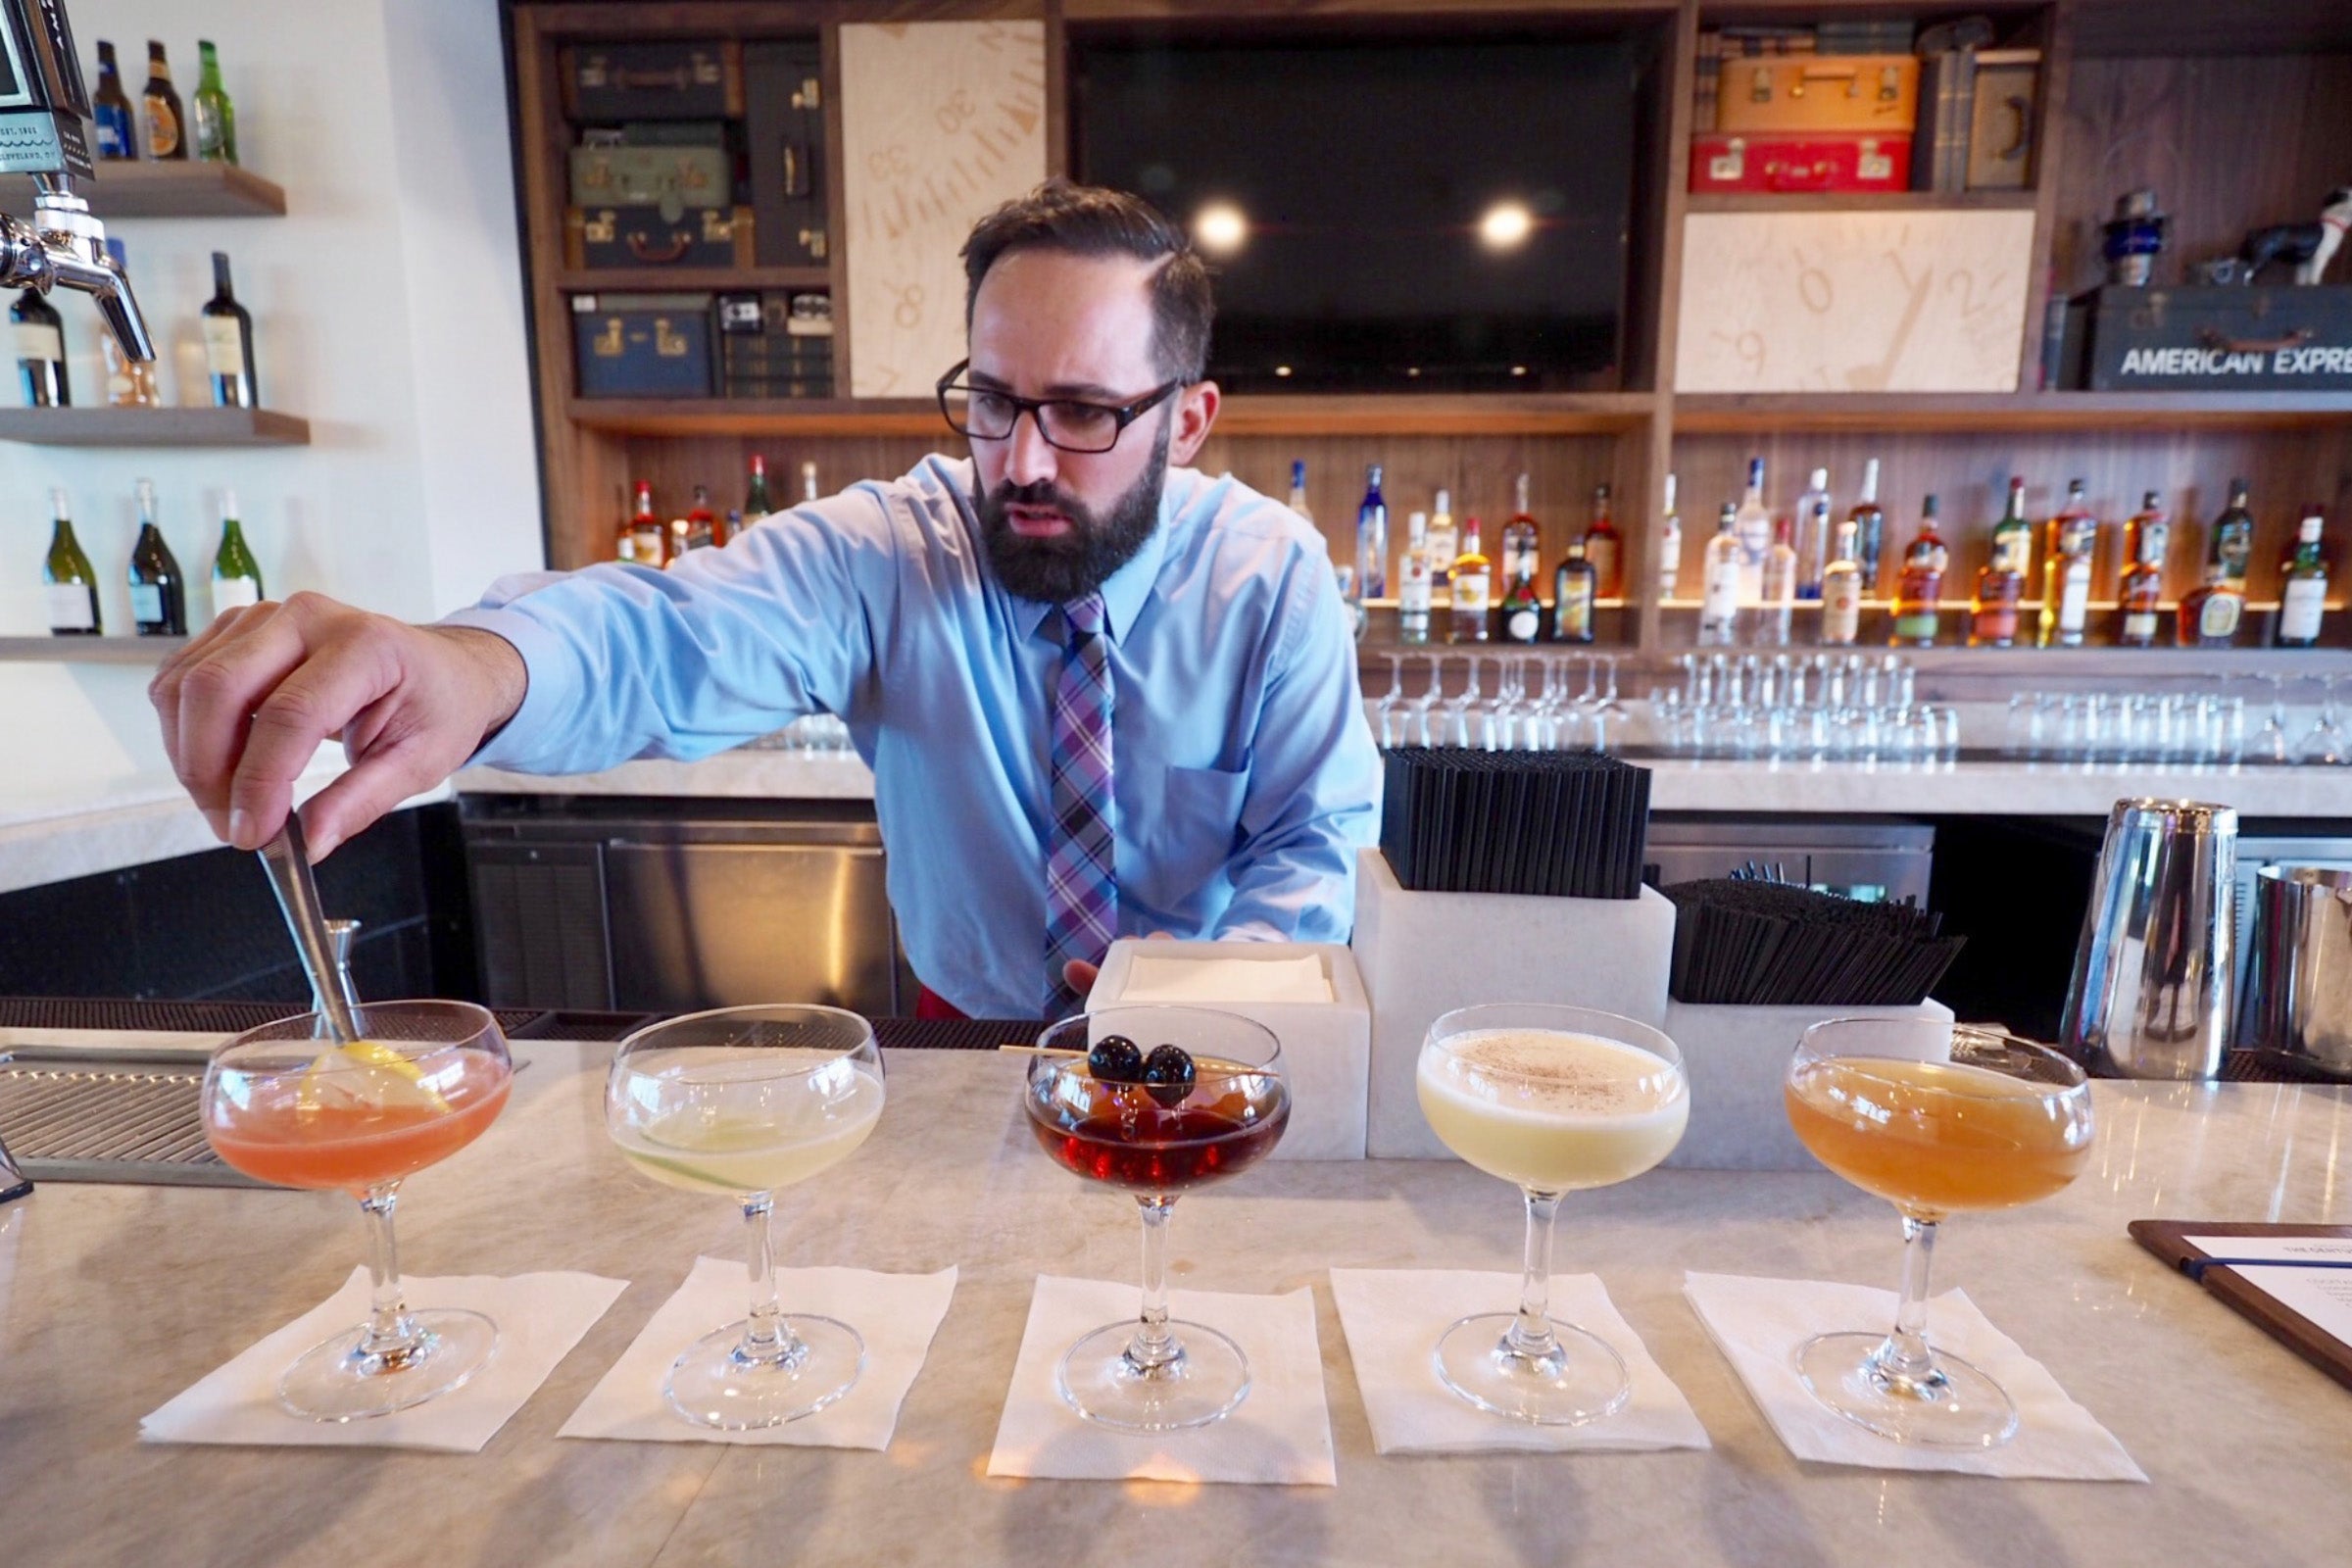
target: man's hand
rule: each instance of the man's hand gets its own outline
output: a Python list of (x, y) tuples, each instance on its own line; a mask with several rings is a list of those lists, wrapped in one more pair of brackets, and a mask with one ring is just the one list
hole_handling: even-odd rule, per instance
[[(1082, 960), (1073, 959), (1065, 961), (1063, 973), (1064, 984), (1083, 1001), (1090, 993), (1100, 974), (1100, 965)], [(1173, 940), (1172, 932), (1155, 931), (1149, 934), (1151, 940)]]
[(293, 785), (322, 742), (340, 736), (352, 767), (309, 804), (304, 820), (312, 858), (318, 860), (410, 796), (442, 782), (519, 708), (528, 681), (521, 656), (502, 638), (475, 629), (417, 627), (306, 592), (226, 612), (164, 664), (149, 689), (173, 769), (218, 835), (239, 849), (257, 849), (279, 831), (290, 807)]

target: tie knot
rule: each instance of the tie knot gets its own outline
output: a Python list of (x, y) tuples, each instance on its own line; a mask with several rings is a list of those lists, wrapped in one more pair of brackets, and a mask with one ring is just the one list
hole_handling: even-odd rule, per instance
[(1090, 593), (1058, 606), (1063, 621), (1065, 645), (1075, 645), (1079, 640), (1101, 635), (1104, 622), (1104, 606), (1099, 593)]

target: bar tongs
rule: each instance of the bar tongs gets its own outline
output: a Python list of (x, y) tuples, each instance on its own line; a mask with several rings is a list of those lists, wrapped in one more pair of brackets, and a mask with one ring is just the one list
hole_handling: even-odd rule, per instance
[(347, 1045), (363, 1037), (347, 987), (347, 970), (338, 965), (307, 854), (307, 847), (299, 815), (289, 810), (284, 827), (258, 851), (289, 928), (320, 1014), (337, 1045)]

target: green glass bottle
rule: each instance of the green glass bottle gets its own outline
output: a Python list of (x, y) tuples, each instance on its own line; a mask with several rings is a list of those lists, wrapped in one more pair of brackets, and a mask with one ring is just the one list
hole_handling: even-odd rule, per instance
[(756, 521), (775, 511), (769, 493), (764, 457), (755, 454), (751, 459), (750, 476), (743, 511), (746, 519)]
[(67, 493), (61, 486), (52, 490), (54, 530), (44, 568), (48, 619), (52, 635), (102, 635), (102, 626), (96, 574), (76, 539), (72, 523)]
[(221, 540), (212, 567), (212, 588), (215, 616), (232, 608), (249, 607), (267, 596), (260, 570), (243, 535), (234, 491), (223, 490), (221, 500)]
[(203, 161), (220, 162), (233, 166), (238, 163), (233, 103), (221, 85), (219, 63), (214, 43), (199, 39), (200, 78), (191, 104), (196, 157)]

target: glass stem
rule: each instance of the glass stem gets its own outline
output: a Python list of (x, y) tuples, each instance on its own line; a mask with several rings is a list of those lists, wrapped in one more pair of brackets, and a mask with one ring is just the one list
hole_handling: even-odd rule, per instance
[(792, 1365), (805, 1353), (805, 1348), (780, 1314), (774, 1276), (771, 1240), (772, 1194), (760, 1194), (745, 1200), (742, 1206), (749, 1233), (747, 1259), (750, 1298), (745, 1337), (735, 1352), (737, 1359)]
[(1162, 1197), (1138, 1199), (1143, 1224), (1142, 1308), (1138, 1329), (1125, 1353), (1127, 1360), (1140, 1369), (1153, 1371), (1182, 1360), (1183, 1348), (1169, 1329), (1165, 1272), (1167, 1227), (1174, 1200)]
[(352, 1353), (368, 1362), (369, 1372), (394, 1371), (428, 1348), (429, 1339), (407, 1313), (399, 1270), (394, 1222), (399, 1184), (393, 1183), (367, 1190), (360, 1202), (368, 1221), (370, 1243), (371, 1307), (365, 1338)]
[(1894, 1331), (1871, 1357), (1876, 1370), (1902, 1395), (1932, 1398), (1942, 1381), (1926, 1335), (1926, 1307), (1929, 1294), (1936, 1222), (1904, 1215), (1902, 1220), (1905, 1243), (1900, 1300)]
[(1503, 1342), (1507, 1353), (1528, 1358), (1544, 1358), (1558, 1353), (1558, 1345), (1548, 1317), (1548, 1287), (1554, 1219), (1563, 1195), (1523, 1189), (1526, 1211), (1523, 1280), (1520, 1304), (1514, 1322)]

